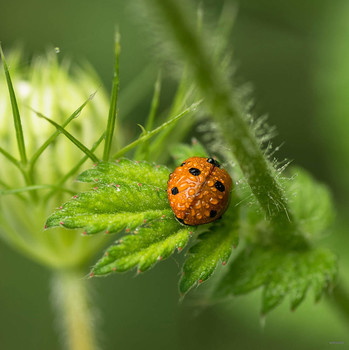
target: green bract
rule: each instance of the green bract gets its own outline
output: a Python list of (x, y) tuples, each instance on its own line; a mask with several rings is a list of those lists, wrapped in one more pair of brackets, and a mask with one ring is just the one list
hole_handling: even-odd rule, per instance
[(101, 153), (96, 148), (102, 142), (105, 125), (104, 117), (108, 112), (109, 105), (107, 95), (101, 87), (96, 95), (95, 90), (101, 85), (91, 67), (80, 68), (70, 67), (70, 63), (59, 64), (56, 53), (50, 52), (45, 56), (33, 58), (32, 65), (22, 66), (20, 52), (16, 51), (8, 55), (6, 64), (5, 58), (2, 54), (4, 70), (0, 70), (0, 155), (1, 159), (0, 176), (0, 236), (15, 248), (47, 266), (55, 268), (80, 268), (106, 241), (106, 237), (98, 237), (89, 241), (81, 241), (78, 233), (68, 232), (61, 228), (51, 232), (44, 232), (43, 227), (47, 217), (53, 209), (79, 189), (77, 185), (66, 180), (76, 175), (87, 158), (74, 144), (70, 142), (44, 119), (37, 116), (33, 109), (53, 120), (64, 127), (89, 149), (96, 152), (98, 158)]

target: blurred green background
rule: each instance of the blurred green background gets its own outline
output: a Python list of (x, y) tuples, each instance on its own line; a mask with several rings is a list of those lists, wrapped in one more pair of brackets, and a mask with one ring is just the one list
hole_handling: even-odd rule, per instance
[[(325, 238), (324, 244), (333, 248), (340, 258), (340, 273), (343, 283), (349, 286), (348, 223), (347, 216), (349, 188), (347, 179), (349, 175), (349, 40), (349, 3), (344, 0), (277, 1), (273, 0), (241, 0), (238, 4), (239, 11), (231, 42), (238, 68), (237, 81), (253, 83), (257, 113), (268, 113), (270, 125), (275, 125), (278, 131), (275, 144), (285, 143), (278, 154), (279, 159), (287, 158), (309, 170), (316, 178), (327, 183), (332, 189), (339, 213), (332, 236)], [(94, 279), (89, 282), (94, 290), (94, 302), (99, 309), (100, 337), (103, 349), (255, 349), (328, 349), (337, 346), (348, 349), (349, 339), (348, 325), (326, 299), (315, 305), (310, 296), (295, 313), (290, 312), (286, 301), (268, 316), (263, 327), (259, 315), (260, 291), (216, 305), (207, 304), (198, 294), (192, 293), (180, 304), (177, 288), (180, 258), (176, 256), (135, 279), (135, 272), (103, 279)], [(75, 62), (90, 61), (109, 90), (112, 76), (114, 28), (118, 24), (122, 37), (122, 53), (120, 61), (121, 91), (129, 89), (130, 84), (138, 84), (143, 96), (124, 122), (132, 126), (147, 114), (156, 70), (151, 68), (141, 83), (139, 77), (148, 65), (155, 67), (161, 48), (154, 45), (153, 35), (139, 8), (126, 1), (63, 0), (59, 2), (38, 0), (5, 2), (0, 0), (0, 39), (5, 50), (22, 43), (28, 61), (33, 54), (43, 53), (49, 48), (60, 47), (59, 57), (69, 57)], [(60, 349), (55, 320), (50, 306), (49, 271), (21, 256), (0, 242), (0, 349)], [(215, 19), (224, 4), (221, 0), (202, 1), (206, 20)], [(166, 78), (161, 98), (164, 106), (173, 90), (173, 81)], [(133, 101), (130, 94), (120, 106), (121, 116)], [(345, 345), (330, 345), (330, 341), (344, 341)]]

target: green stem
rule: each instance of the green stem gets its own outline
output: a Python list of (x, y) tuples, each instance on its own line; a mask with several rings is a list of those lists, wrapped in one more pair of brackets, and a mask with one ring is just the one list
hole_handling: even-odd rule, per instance
[(21, 169), (21, 165), (17, 160), (16, 158), (15, 158), (9, 153), (4, 149), (1, 146), (0, 149), (0, 153), (1, 153), (11, 162), (18, 168)]
[[(56, 185), (56, 189), (54, 189), (47, 194), (44, 200), (45, 203), (52, 195), (56, 193), (58, 189), (61, 189), (66, 181), (78, 171), (83, 164), (87, 161), (88, 157), (86, 154), (69, 172), (64, 175)], [(100, 144), (105, 137), (105, 132), (104, 132), (91, 148), (91, 152), (94, 152)]]
[(160, 126), (153, 130), (140, 137), (136, 140), (124, 147), (115, 154), (112, 158), (114, 160), (118, 158), (123, 156), (124, 154), (140, 144), (146, 141), (164, 129), (165, 129), (183, 117), (189, 113), (194, 112), (197, 108), (200, 105), (201, 101), (197, 101), (187, 108), (182, 112), (168, 121), (164, 123)]
[(58, 189), (61, 191), (66, 192), (72, 194), (76, 193), (75, 192), (69, 189), (55, 186), (56, 185), (45, 184), (41, 184), (43, 185), (34, 185), (18, 188), (13, 188), (15, 189), (10, 188), (5, 190), (0, 189), (0, 195), (18, 194), (19, 193), (26, 192), (35, 191), (39, 189)]
[(94, 162), (98, 163), (99, 159), (94, 155), (94, 153), (89, 150), (84, 144), (79, 141), (70, 133), (63, 127), (54, 121), (49, 118), (45, 116), (41, 113), (31, 108), (32, 111), (39, 117), (44, 119), (54, 126), (55, 126), (57, 130), (63, 134), (75, 145), (84, 153)]
[[(204, 39), (200, 37), (193, 25), (187, 10), (177, 0), (146, 0), (158, 10), (163, 21), (163, 25), (168, 31), (181, 54), (185, 57), (189, 69), (193, 74), (195, 80), (203, 95), (213, 117), (221, 127), (223, 134), (230, 146), (255, 196), (259, 202), (266, 215), (271, 221), (275, 228), (275, 232), (280, 232), (279, 241), (292, 240), (294, 244), (303, 243), (297, 232), (296, 225), (293, 221), (282, 189), (277, 180), (275, 173), (260, 148), (259, 143), (249, 125), (246, 113), (240, 104), (235, 91), (218, 63), (213, 61), (208, 48), (205, 44)], [(289, 234), (284, 234), (286, 229)]]
[(52, 299), (60, 324), (64, 342), (64, 349), (71, 350), (98, 350), (95, 332), (94, 320), (89, 303), (89, 292), (90, 286), (86, 287), (88, 282), (80, 273), (72, 271), (59, 271), (54, 274), (52, 285)]
[[(56, 130), (39, 148), (34, 154), (30, 160), (30, 173), (31, 175), (34, 171), (34, 167), (37, 161), (41, 155), (47, 148), (50, 144), (52, 144), (55, 140), (60, 134), (59, 130)], [(92, 94), (91, 94), (87, 100), (76, 110), (69, 116), (69, 118), (64, 121), (61, 126), (64, 128), (73, 120), (79, 116), (81, 112), (84, 108), (94, 97), (96, 93), (96, 92)]]

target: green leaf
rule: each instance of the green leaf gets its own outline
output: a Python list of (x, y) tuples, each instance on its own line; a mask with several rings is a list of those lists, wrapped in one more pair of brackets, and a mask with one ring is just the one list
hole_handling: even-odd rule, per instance
[(106, 132), (105, 147), (104, 145), (103, 160), (108, 161), (110, 157), (110, 153), (112, 142), (114, 132), (117, 121), (118, 109), (118, 103), (119, 81), (119, 67), (120, 45), (120, 34), (117, 30), (115, 37), (115, 55), (114, 70), (114, 74), (112, 86), (112, 90), (111, 99)]
[(166, 189), (170, 171), (167, 167), (153, 164), (146, 162), (133, 161), (126, 159), (119, 159), (115, 163), (107, 162), (103, 162), (99, 163), (93, 168), (86, 171), (79, 175), (78, 180), (82, 182), (109, 184), (118, 181), (129, 184), (140, 184), (144, 183), (148, 185), (158, 187), (162, 189)]
[(195, 285), (197, 285), (207, 280), (214, 272), (218, 263), (220, 262), (224, 265), (227, 263), (232, 251), (232, 248), (238, 246), (238, 228), (239, 212), (236, 207), (231, 206), (227, 213), (226, 212), (222, 220), (214, 222), (216, 223), (210, 227), (209, 231), (202, 233), (199, 237), (200, 241), (189, 249), (189, 256), (186, 260), (183, 267), (183, 274), (179, 286), (181, 294), (185, 294)]
[[(53, 195), (57, 190), (58, 189), (62, 187), (67, 180), (75, 174), (77, 173), (80, 168), (88, 158), (87, 154), (85, 156), (81, 158), (81, 160), (74, 165), (66, 174), (61, 177), (59, 182), (57, 184), (57, 188), (47, 194), (46, 199), (47, 199)], [(91, 148), (91, 152), (94, 152), (98, 147), (103, 140), (105, 136), (105, 132), (104, 132)]]
[[(281, 179), (281, 183), (284, 189), (286, 197), (288, 198), (288, 206), (296, 224), (298, 232), (306, 239), (311, 240), (321, 238), (322, 234), (328, 230), (334, 218), (334, 207), (331, 194), (327, 186), (317, 181), (307, 172), (303, 169), (298, 167), (291, 167), (287, 173), (287, 177)], [(273, 231), (269, 221), (267, 220), (258, 203), (252, 197), (249, 188), (245, 188), (245, 194), (241, 196), (245, 198), (244, 202), (249, 204), (245, 206), (249, 226), (245, 228), (257, 236), (260, 241), (270, 239), (270, 235)]]
[(85, 171), (78, 177), (79, 181), (95, 184), (93, 190), (76, 195), (48, 218), (45, 226), (49, 227), (62, 226), (68, 228), (83, 228), (86, 235), (103, 231), (107, 233), (118, 232), (125, 228), (132, 229), (149, 221), (173, 215), (168, 203), (167, 194), (165, 190), (170, 170), (162, 166), (157, 166), (144, 162), (134, 162), (123, 158), (115, 163), (100, 162), (92, 169)]
[(193, 138), (191, 144), (192, 145), (184, 144), (177, 144), (171, 147), (171, 155), (178, 164), (190, 157), (196, 156), (201, 157), (208, 157), (207, 152), (203, 145), (197, 140), (198, 139)]
[[(40, 147), (35, 153), (30, 160), (30, 164), (31, 168), (32, 169), (42, 153), (44, 152), (49, 145), (53, 143), (60, 133), (60, 131), (56, 130)], [(94, 97), (96, 93), (96, 92), (89, 96), (87, 100), (85, 100), (83, 104), (77, 109), (63, 122), (61, 126), (64, 128), (73, 120), (78, 117), (84, 108)]]
[(0, 46), (0, 55), (3, 62), (3, 66), (5, 74), (11, 102), (12, 107), (12, 111), (17, 141), (19, 152), (21, 159), (22, 164), (27, 164), (27, 159), (24, 139), (21, 120), (20, 114), (11, 78), (1, 45)]
[(123, 272), (137, 266), (138, 272), (143, 272), (150, 268), (158, 261), (167, 258), (173, 253), (176, 248), (180, 251), (186, 246), (190, 236), (192, 228), (182, 226), (173, 218), (169, 218), (156, 220), (146, 225), (135, 230), (132, 235), (125, 236), (115, 245), (110, 246), (105, 254), (92, 269), (92, 275), (103, 275), (115, 272)]
[(20, 165), (18, 161), (14, 157), (1, 147), (0, 148), (0, 153), (2, 154), (11, 162), (17, 167), (20, 168)]
[(334, 209), (330, 192), (326, 186), (313, 179), (310, 174), (303, 169), (299, 168), (292, 168), (291, 173), (292, 179), (285, 181), (284, 185), (289, 199), (289, 205), (292, 212), (300, 227), (305, 235), (311, 237), (320, 234), (328, 228), (334, 219)]
[(159, 72), (154, 86), (154, 90), (151, 105), (150, 110), (147, 118), (146, 127), (147, 130), (151, 130), (153, 127), (155, 118), (158, 108), (160, 98), (161, 84), (161, 72)]
[(41, 113), (32, 109), (33, 111), (37, 116), (46, 120), (51, 124), (56, 127), (57, 130), (62, 133), (73, 143), (94, 162), (98, 162), (99, 160), (88, 148), (79, 141), (63, 127), (54, 121), (49, 118), (48, 118)]
[(263, 285), (262, 307), (261, 312), (265, 314), (280, 304), (285, 297), (289, 294), (292, 310), (296, 309), (304, 299), (308, 289), (312, 288), (315, 296), (315, 300), (319, 300), (322, 294), (334, 285), (337, 274), (337, 260), (334, 254), (329, 250), (320, 248), (308, 249), (300, 251), (291, 251), (268, 247), (247, 246), (239, 255), (230, 266), (228, 273), (223, 277), (216, 289), (214, 295), (217, 297), (244, 294)]

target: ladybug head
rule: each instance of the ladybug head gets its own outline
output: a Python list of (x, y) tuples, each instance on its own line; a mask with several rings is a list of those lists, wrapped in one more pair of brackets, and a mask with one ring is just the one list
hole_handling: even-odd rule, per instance
[(220, 168), (220, 163), (216, 161), (216, 160), (212, 158), (208, 158), (207, 161), (208, 163), (212, 164), (217, 167)]

